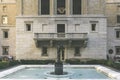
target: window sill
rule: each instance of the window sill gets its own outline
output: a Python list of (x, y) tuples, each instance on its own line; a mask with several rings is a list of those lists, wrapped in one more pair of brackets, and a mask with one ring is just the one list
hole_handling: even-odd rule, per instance
[(43, 55), (40, 56), (47, 57), (48, 57), (48, 54), (45, 54)]
[(9, 40), (9, 38), (3, 38), (3, 40)]
[(32, 31), (26, 31), (24, 32), (31, 33), (32, 33)]
[(80, 56), (82, 55), (80, 54), (74, 54), (75, 57)]
[(115, 38), (116, 40), (120, 40), (120, 38)]
[(98, 33), (98, 31), (91, 31), (91, 33)]

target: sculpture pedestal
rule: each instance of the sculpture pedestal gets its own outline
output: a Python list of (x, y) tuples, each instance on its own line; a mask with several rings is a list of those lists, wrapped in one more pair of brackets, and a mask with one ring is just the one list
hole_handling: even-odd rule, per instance
[(61, 62), (56, 62), (55, 65), (55, 75), (63, 75), (63, 63)]

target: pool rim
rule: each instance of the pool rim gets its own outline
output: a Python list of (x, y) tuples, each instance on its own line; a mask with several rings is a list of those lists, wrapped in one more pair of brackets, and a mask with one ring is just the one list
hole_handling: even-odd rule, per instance
[[(88, 68), (94, 68), (98, 71), (101, 72), (109, 77), (113, 80), (120, 80), (120, 72), (118, 72), (105, 66), (99, 65), (64, 65), (64, 67), (75, 68), (83, 68), (81, 67)], [(50, 67), (54, 67), (54, 65), (49, 64), (47, 65), (22, 65), (8, 69), (0, 72), (0, 80), (20, 80), (18, 79), (1, 79), (4, 77), (15, 72), (28, 67), (28, 68), (33, 67), (33, 68), (36, 67), (36, 68), (41, 67), (45, 67), (43, 68), (48, 67), (46, 68)], [(51, 80), (51, 77), (50, 79), (20, 79), (23, 80)], [(67, 80), (79, 80), (77, 79), (72, 79), (66, 78), (68, 79), (64, 79)], [(92, 80), (90, 79), (79, 79), (80, 80)], [(99, 79), (100, 80), (111, 80), (109, 79)], [(57, 79), (54, 78), (52, 78), (52, 80), (56, 79), (55, 80)], [(59, 80), (63, 80), (62, 78)], [(94, 79), (94, 80), (98, 80), (98, 79)]]

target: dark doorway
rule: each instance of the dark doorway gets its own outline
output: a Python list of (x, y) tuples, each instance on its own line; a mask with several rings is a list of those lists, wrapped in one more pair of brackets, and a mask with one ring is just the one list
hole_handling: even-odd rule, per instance
[(65, 33), (65, 24), (57, 24), (57, 33)]
[(65, 24), (57, 24), (57, 34), (58, 32), (57, 37), (61, 38), (60, 37), (62, 38), (65, 37)]

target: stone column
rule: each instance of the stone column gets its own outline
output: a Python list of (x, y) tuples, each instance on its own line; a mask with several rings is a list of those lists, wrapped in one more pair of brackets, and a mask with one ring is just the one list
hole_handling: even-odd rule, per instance
[(23, 15), (23, 0), (20, 0), (20, 15)]
[(70, 15), (70, 0), (66, 0), (66, 15)]
[(54, 8), (55, 4), (54, 6), (54, 0), (50, 0), (50, 14), (51, 16), (54, 15), (54, 10), (55, 12)]

